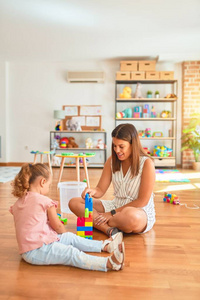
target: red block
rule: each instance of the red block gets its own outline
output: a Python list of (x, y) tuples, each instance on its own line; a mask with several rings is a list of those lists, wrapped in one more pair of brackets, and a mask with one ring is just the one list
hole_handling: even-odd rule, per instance
[(93, 235), (93, 231), (85, 231), (85, 235)]
[(77, 226), (80, 227), (85, 226), (85, 218), (83, 217), (78, 217), (77, 220)]

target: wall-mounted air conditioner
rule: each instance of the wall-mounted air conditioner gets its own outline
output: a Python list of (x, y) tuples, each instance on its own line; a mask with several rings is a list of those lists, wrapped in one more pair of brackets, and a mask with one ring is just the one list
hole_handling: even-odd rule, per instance
[(67, 75), (67, 78), (68, 82), (73, 83), (103, 83), (104, 81), (104, 72), (98, 71), (79, 71), (81, 72), (73, 71), (69, 71)]

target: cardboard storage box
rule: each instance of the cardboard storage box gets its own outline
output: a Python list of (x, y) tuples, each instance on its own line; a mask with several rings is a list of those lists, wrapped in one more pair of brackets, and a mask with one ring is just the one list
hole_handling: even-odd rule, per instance
[(144, 80), (145, 78), (145, 72), (131, 72), (131, 80)]
[(132, 73), (128, 72), (117, 72), (116, 75), (116, 80), (130, 80), (131, 79), (131, 75), (130, 74)]
[(160, 74), (160, 79), (163, 80), (173, 80), (174, 78), (174, 72), (172, 71), (161, 71)]
[(156, 63), (156, 61), (139, 61), (139, 69), (137, 70), (142, 71), (155, 71)]
[(120, 64), (120, 71), (137, 71), (138, 69), (138, 62), (136, 61), (121, 61)]
[(157, 80), (160, 79), (160, 72), (156, 71), (152, 72), (151, 71), (147, 71), (146, 73), (146, 77), (145, 75), (146, 79), (155, 80), (153, 79)]

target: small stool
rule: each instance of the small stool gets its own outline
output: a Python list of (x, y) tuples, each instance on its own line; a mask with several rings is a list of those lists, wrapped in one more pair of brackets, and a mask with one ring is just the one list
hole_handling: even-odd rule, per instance
[(47, 156), (48, 164), (52, 175), (52, 169), (51, 164), (50, 155), (56, 153), (53, 151), (32, 151), (29, 153), (34, 154), (34, 160), (33, 164), (35, 164), (37, 160), (37, 155), (40, 155), (40, 162), (43, 163), (43, 155), (46, 154)]
[(58, 183), (61, 181), (65, 159), (66, 158), (75, 158), (76, 160), (76, 168), (77, 180), (79, 183), (80, 179), (80, 168), (79, 159), (82, 158), (83, 160), (83, 164), (86, 178), (87, 182), (87, 187), (90, 188), (89, 178), (87, 168), (86, 158), (89, 157), (94, 157), (95, 155), (95, 153), (85, 154), (79, 153), (81, 154), (66, 153), (62, 153), (64, 154), (56, 155), (56, 157), (60, 157), (62, 158), (60, 168)]

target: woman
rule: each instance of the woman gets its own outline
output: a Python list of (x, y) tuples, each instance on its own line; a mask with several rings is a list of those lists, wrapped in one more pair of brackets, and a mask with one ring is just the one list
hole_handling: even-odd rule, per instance
[[(105, 164), (100, 180), (95, 188), (86, 188), (82, 194), (82, 198), (72, 198), (69, 203), (70, 209), (78, 216), (84, 216), (84, 210), (85, 206), (84, 199), (86, 192), (93, 198), (94, 218), (94, 227), (104, 232), (109, 236), (113, 235), (120, 230), (126, 233), (143, 233), (149, 231), (153, 226), (155, 222), (155, 213), (153, 188), (155, 180), (155, 168), (151, 157), (146, 154), (141, 145), (136, 128), (131, 124), (121, 124), (114, 129), (112, 133), (112, 155), (108, 159)], [(99, 200), (106, 192), (112, 181), (114, 189), (114, 200)]]

